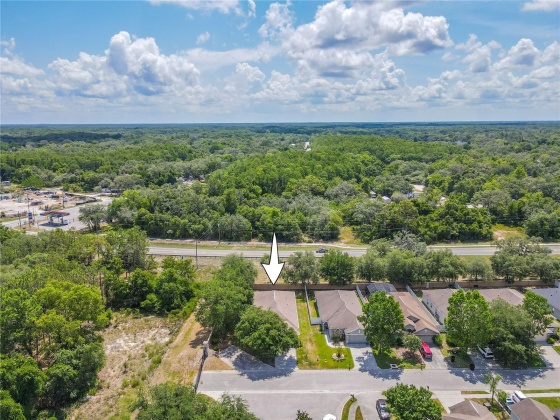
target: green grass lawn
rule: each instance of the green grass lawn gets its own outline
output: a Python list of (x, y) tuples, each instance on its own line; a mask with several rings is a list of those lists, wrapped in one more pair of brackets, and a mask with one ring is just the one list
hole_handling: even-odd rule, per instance
[(535, 400), (542, 403), (546, 405), (549, 409), (554, 410), (560, 407), (560, 397), (534, 397)]
[(546, 364), (539, 355), (533, 355), (528, 361), (528, 367), (538, 368), (542, 367), (546, 367)]
[(356, 410), (355, 419), (356, 420), (364, 420), (361, 410), (362, 409), (358, 406)]
[(560, 353), (560, 345), (556, 346), (553, 346), (553, 348), (559, 355)]
[(345, 404), (343, 408), (341, 416), (341, 420), (349, 420), (349, 414), (350, 408), (352, 405), (356, 400), (355, 398), (350, 398)]
[(447, 413), (447, 412), (443, 405), (439, 399), (434, 399), (434, 400), (440, 408), (441, 413)]
[(341, 348), (340, 351), (344, 356), (344, 360), (338, 361), (333, 359), (333, 354), (337, 353), (337, 349), (328, 346), (325, 337), (320, 330), (320, 326), (311, 326), (310, 323), (305, 299), (297, 298), (297, 306), (300, 329), (300, 339), (302, 346), (296, 349), (298, 364), (299, 369), (351, 369), (355, 366), (349, 348)]
[(462, 368), (468, 368), (472, 361), (469, 355), (464, 351), (460, 350), (455, 356), (455, 361), (453, 362), (450, 361), (450, 356), (452, 356), (451, 349), (447, 343), (446, 334), (441, 334), (443, 338), (443, 344), (440, 349), (446, 361), (451, 367)]
[(560, 393), (560, 389), (556, 388), (558, 389), (552, 389), (534, 390), (523, 390), (524, 393)]
[(388, 352), (384, 352), (379, 354), (377, 350), (372, 349), (377, 365), (382, 369), (390, 369), (390, 364), (396, 364), (399, 368), (408, 369), (420, 369), (421, 365), (418, 361), (418, 359), (402, 359), (397, 356), (393, 349)]

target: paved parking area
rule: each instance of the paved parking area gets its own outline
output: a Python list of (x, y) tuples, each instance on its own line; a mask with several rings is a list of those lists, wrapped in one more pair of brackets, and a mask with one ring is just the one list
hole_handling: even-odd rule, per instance
[(551, 367), (556, 368), (560, 367), (560, 354), (559, 354), (554, 350), (552, 345), (546, 344), (541, 347), (543, 351), (542, 358), (548, 367)]
[(430, 348), (432, 352), (432, 360), (424, 359), (424, 364), (425, 362), (426, 369), (448, 369), (448, 365), (441, 351), (437, 346), (430, 344)]
[(354, 361), (354, 370), (367, 371), (379, 369), (375, 360), (372, 350), (370, 346), (349, 345), (350, 350)]

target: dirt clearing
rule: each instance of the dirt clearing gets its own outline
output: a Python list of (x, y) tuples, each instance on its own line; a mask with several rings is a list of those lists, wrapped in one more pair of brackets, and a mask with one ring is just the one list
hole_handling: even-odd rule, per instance
[(106, 360), (105, 365), (99, 374), (99, 388), (95, 395), (87, 397), (87, 401), (71, 409), (68, 417), (72, 419), (122, 419), (129, 418), (129, 411), (128, 407), (136, 398), (138, 390), (143, 388), (146, 380), (160, 362), (174, 334), (180, 326), (180, 321), (152, 316), (146, 317), (136, 317), (116, 313), (110, 327), (102, 332)]

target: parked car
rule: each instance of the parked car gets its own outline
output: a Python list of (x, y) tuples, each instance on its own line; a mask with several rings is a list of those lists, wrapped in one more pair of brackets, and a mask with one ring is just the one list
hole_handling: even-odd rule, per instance
[(488, 347), (482, 348), (479, 346), (477, 346), (480, 352), (484, 357), (485, 358), (489, 359), (493, 359), (493, 354), (492, 350)]
[(376, 403), (376, 409), (381, 420), (387, 420), (391, 418), (386, 402), (384, 399), (378, 399)]
[(320, 249), (316, 250), (316, 253), (328, 253), (328, 249), (322, 248), (318, 248)]
[(514, 391), (511, 397), (515, 404), (521, 401), (522, 401), (527, 398), (525, 394), (521, 391)]
[(507, 405), (511, 405), (515, 403), (515, 402), (512, 397), (506, 397), (506, 403)]
[(421, 343), (420, 351), (421, 355), (426, 359), (432, 359), (432, 353), (428, 343), (424, 342)]

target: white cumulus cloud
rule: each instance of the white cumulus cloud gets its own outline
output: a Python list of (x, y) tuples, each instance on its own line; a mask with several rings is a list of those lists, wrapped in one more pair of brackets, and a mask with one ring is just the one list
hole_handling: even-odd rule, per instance
[(197, 37), (196, 44), (198, 45), (202, 44), (206, 42), (210, 39), (211, 36), (209, 32), (207, 31), (203, 33), (202, 33)]
[(542, 11), (547, 12), (555, 10), (560, 8), (560, 0), (533, 0), (523, 4), (522, 10), (527, 11)]

